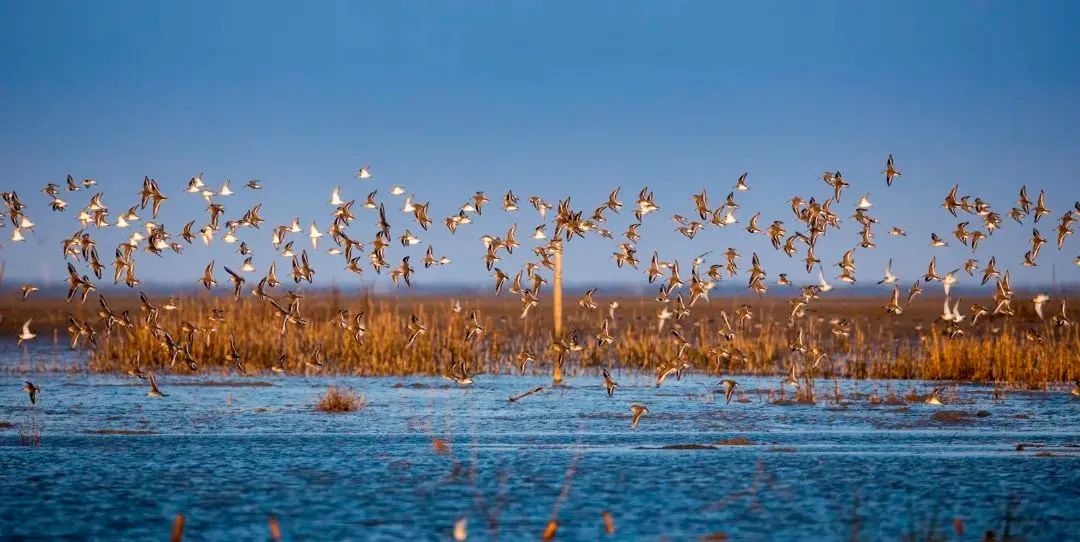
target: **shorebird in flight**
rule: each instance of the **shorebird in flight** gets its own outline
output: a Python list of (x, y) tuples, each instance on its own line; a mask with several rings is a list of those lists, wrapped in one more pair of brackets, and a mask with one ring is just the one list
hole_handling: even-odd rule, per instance
[(1063, 298), (1061, 304), (1059, 313), (1053, 316), (1052, 320), (1056, 327), (1068, 327), (1072, 325), (1072, 323), (1068, 318), (1066, 312), (1066, 302)]
[(798, 379), (797, 370), (795, 363), (793, 362), (791, 365), (789, 374), (781, 382), (781, 386), (789, 385), (793, 387), (797, 390), (800, 388)]
[(24, 303), (33, 292), (39, 291), (39, 288), (31, 284), (24, 284), (21, 288), (21, 299)]
[(877, 283), (880, 284), (890, 284), (895, 283), (898, 279), (898, 277), (894, 275), (891, 269), (892, 259), (890, 258), (887, 263), (884, 274), (884, 278)]
[(881, 172), (886, 176), (887, 186), (891, 186), (895, 178), (895, 177), (903, 175), (895, 167), (893, 156), (892, 154), (889, 154), (887, 160), (886, 169)]
[(466, 371), (465, 364), (460, 361), (452, 361), (448, 368), (447, 372), (443, 376), (445, 378), (463, 386), (474, 384), (473, 378)]
[(162, 393), (158, 387), (155, 374), (153, 371), (149, 371), (148, 378), (150, 389), (147, 394), (147, 396), (152, 397), (166, 397), (167, 394)]
[(520, 351), (516, 357), (516, 361), (519, 366), (519, 374), (524, 375), (526, 368), (527, 364), (534, 361), (534, 357), (527, 351)]
[(213, 276), (213, 270), (215, 262), (213, 260), (205, 267), (203, 275), (200, 281), (208, 291), (217, 283)]
[(889, 301), (884, 306), (885, 311), (890, 314), (899, 315), (904, 311), (900, 304), (900, 290), (898, 285), (894, 285), (893, 292)]
[(427, 328), (415, 314), (412, 314), (408, 323), (407, 328), (409, 334), (406, 348), (412, 346), (420, 335), (427, 333)]
[(648, 408), (642, 405), (638, 404), (634, 404), (630, 406), (630, 410), (632, 414), (631, 428), (635, 428), (637, 427), (641, 417), (649, 412)]
[(613, 396), (614, 391), (620, 385), (612, 379), (607, 368), (606, 368), (602, 368), (603, 382), (604, 387), (609, 397)]
[(20, 332), (17, 337), (17, 346), (21, 346), (23, 342), (34, 339), (37, 335), (30, 330), (30, 325), (33, 319), (32, 317), (23, 324)]
[(739, 385), (735, 380), (729, 379), (724, 379), (720, 381), (720, 386), (724, 389), (725, 399), (725, 404), (729, 404), (733, 397), (736, 389)]
[(29, 381), (24, 381), (23, 391), (27, 393), (29, 397), (30, 401), (32, 405), (36, 405), (37, 394), (42, 390)]
[(661, 364), (657, 369), (656, 387), (660, 387), (669, 375), (676, 375), (677, 379), (681, 379), (681, 374), (683, 370), (690, 368), (690, 364), (686, 362), (680, 363), (676, 361), (669, 366), (665, 364)]
[(871, 208), (873, 204), (870, 200), (870, 194), (866, 193), (859, 201), (856, 206), (857, 209), (864, 210)]
[(1045, 293), (1040, 293), (1034, 297), (1032, 301), (1033, 303), (1034, 309), (1037, 315), (1040, 320), (1044, 319), (1043, 311), (1043, 307), (1050, 299), (1049, 295)]
[(747, 183), (747, 179), (748, 173), (744, 173), (740, 175), (734, 188), (737, 191), (746, 191), (751, 190)]

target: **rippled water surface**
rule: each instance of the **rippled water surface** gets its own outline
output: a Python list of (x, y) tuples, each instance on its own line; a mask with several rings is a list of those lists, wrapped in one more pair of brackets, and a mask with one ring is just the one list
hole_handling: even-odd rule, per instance
[[(696, 539), (711, 535), (733, 539), (873, 540), (911, 538), (978, 539), (987, 529), (1035, 540), (1074, 540), (1080, 524), (1080, 407), (1067, 391), (1010, 393), (996, 401), (988, 387), (949, 387), (944, 407), (921, 404), (870, 405), (864, 394), (886, 395), (884, 382), (841, 382), (842, 403), (833, 400), (833, 383), (820, 383), (815, 406), (779, 401), (777, 379), (738, 378), (744, 391), (729, 405), (715, 389), (717, 378), (691, 374), (656, 389), (648, 375), (619, 374), (622, 387), (609, 399), (595, 377), (573, 377), (567, 384), (510, 404), (506, 397), (549, 382), (537, 377), (480, 376), (466, 389), (437, 378), (160, 377), (164, 398), (147, 398), (145, 383), (129, 376), (7, 372), (0, 376), (0, 539), (166, 540), (176, 513), (186, 515), (186, 540), (265, 540), (269, 514), (278, 517), (285, 540), (450, 539), (454, 521), (466, 517), (469, 539), (535, 539), (557, 517), (557, 540)], [(315, 411), (314, 404), (330, 383), (353, 388), (367, 399), (360, 412), (332, 414)], [(27, 378), (44, 389), (33, 408), (20, 387)], [(629, 406), (636, 402), (650, 408), (637, 429), (631, 429)], [(930, 383), (893, 382), (897, 393), (929, 392)], [(616, 534), (607, 536), (601, 516), (611, 512)]]

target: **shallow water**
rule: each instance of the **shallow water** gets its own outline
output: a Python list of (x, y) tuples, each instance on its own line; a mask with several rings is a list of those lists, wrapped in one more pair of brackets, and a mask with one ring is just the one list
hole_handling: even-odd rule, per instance
[[(177, 512), (186, 515), (186, 540), (266, 539), (268, 515), (279, 518), (285, 540), (448, 539), (455, 521), (467, 517), (469, 539), (537, 539), (553, 516), (559, 521), (557, 540), (695, 538), (722, 532), (732, 539), (866, 539), (978, 539), (988, 528), (1033, 540), (1070, 539), (1080, 525), (1080, 403), (1065, 392), (1015, 392), (996, 402), (987, 387), (950, 387), (945, 407), (916, 404), (872, 406), (853, 392), (885, 394), (885, 383), (841, 382), (845, 405), (819, 399), (817, 405), (776, 404), (777, 379), (740, 378), (742, 400), (726, 404), (714, 389), (718, 378), (692, 374), (657, 389), (646, 374), (616, 374), (623, 386), (609, 399), (595, 377), (582, 377), (511, 404), (506, 397), (549, 382), (536, 377), (480, 377), (467, 389), (436, 378), (160, 377), (164, 398), (147, 398), (143, 381), (121, 376), (50, 373), (0, 375), (0, 538), (163, 540)], [(318, 413), (312, 406), (330, 383), (354, 388), (367, 398), (363, 411), (339, 414)], [(44, 388), (33, 408), (21, 388), (24, 378)], [(898, 393), (930, 391), (930, 383), (892, 382)], [(650, 408), (637, 429), (630, 429), (630, 403)], [(607, 538), (600, 514), (611, 512), (617, 533)], [(748, 439), (749, 445), (717, 444), (732, 438)], [(40, 445), (31, 445), (35, 426), (40, 430)], [(966, 533), (957, 536), (955, 520), (960, 520)]]

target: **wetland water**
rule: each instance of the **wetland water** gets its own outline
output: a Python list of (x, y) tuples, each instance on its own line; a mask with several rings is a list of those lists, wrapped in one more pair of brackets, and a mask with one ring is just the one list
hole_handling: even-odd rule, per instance
[[(738, 378), (743, 391), (730, 405), (716, 388), (717, 377), (690, 373), (657, 389), (648, 374), (615, 374), (622, 387), (609, 399), (597, 377), (571, 377), (565, 385), (509, 404), (506, 397), (549, 382), (541, 377), (480, 376), (466, 389), (439, 378), (188, 377), (161, 375), (162, 399), (147, 398), (145, 382), (127, 376), (7, 372), (0, 377), (0, 539), (166, 540), (176, 513), (186, 515), (185, 540), (266, 539), (268, 514), (278, 517), (285, 540), (450, 539), (455, 520), (467, 518), (469, 539), (537, 539), (553, 515), (559, 519), (558, 540), (606, 539), (601, 513), (611, 512), (617, 532), (608, 539), (695, 539), (719, 532), (734, 540), (774, 539), (861, 540), (929, 539), (979, 539), (988, 528), (1034, 540), (1065, 540), (1075, 536), (1080, 524), (1080, 404), (1066, 392), (1013, 392), (996, 402), (989, 387), (963, 386), (948, 389), (944, 407), (916, 403), (873, 406), (852, 392), (885, 394), (884, 382), (841, 382), (845, 403), (826, 402), (819, 391), (817, 405), (775, 403), (779, 378)], [(314, 404), (330, 383), (353, 388), (367, 398), (359, 412), (332, 414), (315, 411)], [(629, 427), (632, 402), (650, 409), (635, 431)], [(929, 392), (930, 383), (892, 382), (893, 390)], [(32, 408), (21, 384), (29, 379), (43, 389)]]

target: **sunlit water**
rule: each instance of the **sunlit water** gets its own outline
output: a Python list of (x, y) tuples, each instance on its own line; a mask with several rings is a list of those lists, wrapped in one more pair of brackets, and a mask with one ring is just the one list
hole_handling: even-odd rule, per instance
[[(730, 539), (874, 540), (921, 539), (977, 539), (988, 529), (1038, 540), (1074, 540), (1080, 523), (1080, 405), (1067, 391), (1011, 393), (995, 402), (989, 387), (963, 386), (949, 390), (945, 407), (917, 403), (873, 406), (852, 392), (885, 394), (883, 382), (841, 382), (846, 404), (834, 404), (832, 383), (818, 382), (818, 404), (775, 404), (778, 379), (740, 378), (742, 399), (725, 405), (715, 377), (691, 374), (656, 389), (648, 375), (617, 374), (622, 387), (609, 399), (596, 377), (575, 377), (564, 385), (510, 404), (507, 397), (550, 382), (538, 377), (479, 377), (467, 389), (438, 378), (160, 377), (164, 398), (148, 398), (144, 382), (125, 376), (13, 372), (10, 346), (0, 383), (0, 539), (166, 540), (176, 513), (186, 515), (185, 540), (266, 540), (268, 515), (275, 515), (287, 540), (449, 539), (456, 520), (467, 517), (469, 539), (536, 539), (553, 517), (558, 519), (558, 540), (691, 539), (724, 532)], [(331, 414), (316, 411), (313, 405), (331, 382), (363, 393), (367, 404), (360, 412)], [(631, 429), (629, 406), (637, 402), (650, 408), (637, 429)], [(25, 378), (44, 388), (33, 408), (21, 388)], [(930, 383), (892, 382), (894, 390), (928, 392)], [(608, 538), (600, 516), (610, 511), (617, 532)], [(750, 444), (722, 444), (737, 437)]]

